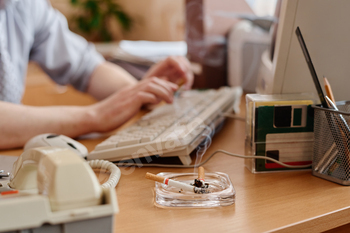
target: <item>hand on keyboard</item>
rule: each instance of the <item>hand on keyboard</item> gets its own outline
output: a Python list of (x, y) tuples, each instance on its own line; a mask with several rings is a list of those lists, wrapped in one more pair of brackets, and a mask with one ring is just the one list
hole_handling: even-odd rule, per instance
[[(95, 149), (87, 156), (88, 160), (95, 159), (103, 159), (113, 161), (118, 161), (131, 159), (138, 160), (142, 157), (144, 158), (155, 155), (163, 157), (178, 157), (182, 164), (187, 165), (191, 163), (190, 153), (205, 140), (208, 135), (207, 129), (214, 127), (222, 123), (223, 119), (222, 113), (232, 111), (234, 103), (239, 103), (242, 92), (241, 88), (222, 88), (218, 90), (196, 91), (185, 91), (179, 98), (174, 100), (173, 104), (168, 104), (160, 106), (144, 116), (134, 124), (116, 133), (95, 147)], [(148, 164), (151, 161), (147, 159)]]
[(94, 131), (101, 132), (111, 131), (124, 123), (137, 113), (144, 104), (156, 104), (163, 100), (168, 103), (173, 103), (173, 93), (178, 89), (178, 85), (168, 81), (153, 77), (141, 81), (135, 85), (126, 87), (102, 101), (96, 104), (91, 106), (92, 113), (95, 117), (95, 121), (92, 125), (94, 126)]

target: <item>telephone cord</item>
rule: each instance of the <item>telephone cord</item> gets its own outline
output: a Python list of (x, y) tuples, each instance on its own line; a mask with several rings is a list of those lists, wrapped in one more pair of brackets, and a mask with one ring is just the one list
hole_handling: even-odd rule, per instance
[(119, 168), (113, 163), (105, 160), (90, 160), (92, 161), (87, 161), (91, 168), (96, 169), (107, 170), (105, 171), (110, 172), (110, 174), (109, 178), (105, 183), (100, 186), (103, 188), (115, 188), (119, 181), (121, 176), (121, 172)]

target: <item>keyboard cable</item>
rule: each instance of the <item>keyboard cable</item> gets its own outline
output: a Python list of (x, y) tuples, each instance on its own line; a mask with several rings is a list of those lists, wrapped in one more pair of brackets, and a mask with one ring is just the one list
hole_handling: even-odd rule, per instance
[[(312, 163), (304, 165), (291, 165), (284, 163), (272, 158), (264, 156), (251, 156), (241, 155), (233, 153), (223, 150), (219, 149), (214, 152), (205, 160), (198, 164), (190, 165), (180, 165), (160, 164), (144, 164), (134, 163), (132, 164), (128, 163), (128, 166), (133, 165), (152, 167), (176, 168), (196, 168), (201, 166), (208, 162), (212, 157), (219, 153), (225, 154), (229, 156), (241, 158), (246, 159), (262, 159), (271, 161), (285, 167), (290, 168), (308, 168), (312, 166)], [(225, 113), (221, 113), (220, 115), (226, 117), (231, 118), (242, 121), (245, 121), (245, 118), (237, 116), (237, 115), (226, 112)]]
[(199, 164), (189, 165), (177, 165), (157, 164), (140, 164), (136, 163), (132, 164), (128, 163), (128, 166), (132, 165), (136, 165), (140, 166), (141, 165), (149, 167), (155, 167), (174, 168), (196, 168), (201, 166), (205, 164), (214, 156), (219, 153), (225, 154), (229, 156), (241, 158), (246, 159), (262, 159), (271, 161), (288, 168), (307, 168), (311, 167), (312, 163), (305, 165), (291, 165), (284, 163), (272, 158), (263, 156), (251, 156), (241, 155), (233, 153), (223, 150), (219, 149), (214, 152), (206, 159), (200, 163)]

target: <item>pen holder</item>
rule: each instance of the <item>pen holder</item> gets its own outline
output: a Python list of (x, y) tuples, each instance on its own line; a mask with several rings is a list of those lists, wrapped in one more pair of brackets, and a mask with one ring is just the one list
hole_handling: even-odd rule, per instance
[(350, 101), (346, 102), (338, 102), (337, 105), (339, 111), (324, 108), (317, 106), (313, 106), (314, 110), (314, 149), (312, 170), (314, 175), (318, 177), (344, 185), (350, 185), (350, 131), (347, 123), (350, 122)]

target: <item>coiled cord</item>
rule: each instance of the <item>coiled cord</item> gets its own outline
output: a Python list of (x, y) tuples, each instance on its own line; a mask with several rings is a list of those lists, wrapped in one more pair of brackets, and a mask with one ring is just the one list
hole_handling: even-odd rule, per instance
[(110, 172), (110, 174), (109, 178), (105, 183), (100, 186), (103, 188), (115, 188), (119, 181), (121, 176), (121, 172), (119, 168), (113, 163), (105, 160), (90, 160), (92, 161), (87, 161), (91, 168), (96, 169), (107, 170), (105, 171)]

